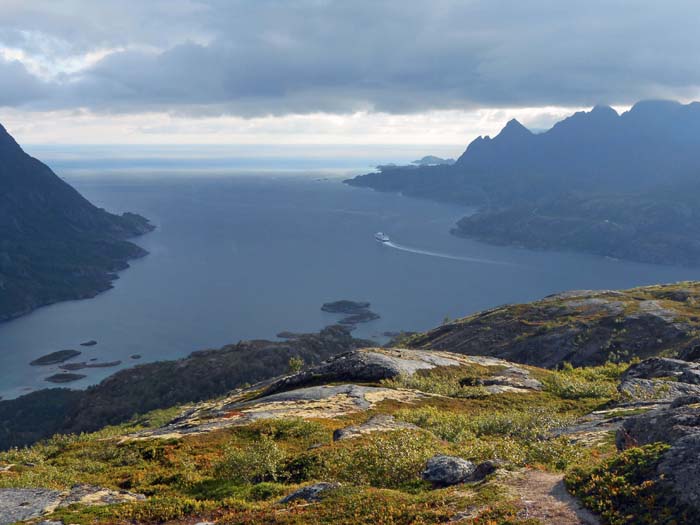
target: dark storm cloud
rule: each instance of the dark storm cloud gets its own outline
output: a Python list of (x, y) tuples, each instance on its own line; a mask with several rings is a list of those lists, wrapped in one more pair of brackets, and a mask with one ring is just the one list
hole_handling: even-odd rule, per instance
[[(402, 113), (438, 109), (492, 106), (587, 105), (599, 102), (625, 104), (647, 97), (696, 97), (700, 83), (700, 39), (695, 38), (700, 5), (693, 1), (600, 0), (596, 1), (501, 0), (457, 1), (448, 0), (374, 1), (289, 0), (128, 2), (76, 2), (32, 2), (32, 10), (8, 0), (10, 7), (0, 21), (0, 44), (53, 60), (101, 49), (118, 49), (87, 68), (53, 78), (43, 96), (17, 97), (16, 84), (0, 82), (0, 104), (55, 108), (87, 107), (99, 111), (165, 110), (190, 114), (231, 114), (248, 115), (369, 110)], [(18, 74), (18, 85), (27, 82), (26, 72)]]

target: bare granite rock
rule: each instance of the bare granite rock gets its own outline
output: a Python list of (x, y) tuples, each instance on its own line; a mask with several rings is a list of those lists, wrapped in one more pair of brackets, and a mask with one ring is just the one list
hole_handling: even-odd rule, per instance
[(487, 476), (496, 471), (500, 466), (499, 462), (493, 461), (486, 461), (477, 465), (471, 462), (455, 456), (437, 455), (428, 460), (426, 467), (422, 474), (423, 479), (432, 483), (437, 487), (442, 487), (449, 486), (461, 483), (481, 481)]
[(654, 357), (633, 365), (621, 376), (621, 382), (618, 388), (627, 398), (635, 400), (660, 400), (671, 401), (679, 397), (690, 395), (700, 395), (700, 364), (676, 359)]
[(676, 399), (673, 407), (654, 411), (628, 419), (617, 432), (616, 443), (619, 449), (659, 442), (669, 443), (672, 447), (663, 454), (657, 468), (657, 474), (660, 480), (673, 491), (680, 501), (700, 510), (700, 407), (697, 396)]
[[(396, 388), (392, 385), (377, 385), (381, 380), (411, 375), (419, 371), (442, 367), (465, 367), (465, 374), (473, 366), (492, 371), (491, 383), (484, 387), (489, 393), (511, 392), (524, 393), (541, 388), (540, 383), (530, 376), (527, 370), (502, 360), (484, 356), (467, 356), (436, 351), (389, 348), (365, 348), (340, 354), (316, 366), (298, 373), (265, 381), (244, 389), (235, 390), (222, 399), (200, 403), (188, 409), (161, 429), (142, 432), (128, 439), (137, 439), (148, 437), (172, 437), (246, 424), (257, 419), (293, 417), (304, 418), (330, 418), (372, 409), (380, 401), (389, 400), (405, 403), (412, 403), (432, 394), (412, 389)], [(379, 418), (338, 433), (343, 438), (373, 431), (389, 430), (393, 427), (408, 428), (406, 424)]]
[(304, 487), (293, 492), (279, 501), (279, 503), (284, 504), (294, 501), (303, 500), (309, 502), (316, 502), (321, 500), (325, 496), (327, 492), (340, 487), (339, 483), (320, 482), (318, 483)]
[(657, 442), (674, 443), (680, 438), (693, 434), (700, 434), (700, 407), (696, 404), (689, 404), (670, 408), (662, 408), (627, 419), (616, 433), (616, 446), (621, 450), (634, 446), (640, 446)]
[(20, 521), (40, 517), (62, 507), (77, 503), (88, 505), (104, 505), (131, 501), (144, 500), (145, 496), (124, 491), (117, 491), (89, 485), (77, 485), (66, 491), (62, 491), (40, 488), (10, 488), (0, 489), (0, 525), (7, 525)]
[[(700, 363), (689, 362), (684, 360), (659, 357), (653, 357), (630, 366), (621, 376), (622, 381), (632, 378), (652, 379), (666, 377), (673, 377), (681, 380), (689, 372), (696, 371), (700, 371)], [(687, 383), (693, 381), (683, 381)]]
[(366, 422), (359, 425), (355, 425), (336, 430), (333, 435), (333, 440), (336, 441), (356, 438), (368, 434), (378, 432), (384, 432), (398, 430), (421, 430), (415, 425), (397, 420), (392, 416), (387, 414), (383, 414), (372, 417)]
[(333, 357), (317, 366), (293, 375), (283, 377), (266, 387), (261, 396), (315, 384), (324, 384), (341, 381), (346, 382), (371, 382), (394, 378), (400, 375), (412, 375), (419, 370), (427, 370), (440, 366), (463, 366), (472, 364), (508, 368), (511, 364), (505, 361), (484, 356), (463, 356), (446, 352), (391, 348), (365, 348), (344, 353)]
[(424, 395), (417, 391), (349, 384), (315, 386), (282, 392), (255, 399), (247, 399), (246, 392), (234, 394), (228, 398), (201, 404), (187, 411), (167, 425), (157, 430), (139, 433), (135, 438), (154, 437), (172, 437), (186, 434), (207, 432), (218, 429), (246, 424), (259, 419), (300, 418), (326, 419), (372, 409), (380, 401), (391, 400), (406, 403), (413, 403)]
[(438, 455), (429, 459), (422, 474), (423, 479), (441, 487), (454, 485), (468, 481), (476, 471), (476, 464), (458, 457), (442, 455)]
[(541, 382), (531, 376), (530, 372), (522, 368), (515, 366), (511, 366), (497, 374), (486, 378), (478, 379), (477, 384), (484, 387), (489, 392), (493, 394), (511, 391), (530, 390), (542, 390), (543, 386)]

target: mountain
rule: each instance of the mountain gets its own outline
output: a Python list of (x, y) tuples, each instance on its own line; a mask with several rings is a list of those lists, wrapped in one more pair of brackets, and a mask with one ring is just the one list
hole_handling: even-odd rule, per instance
[(115, 272), (128, 267), (127, 260), (146, 255), (146, 251), (125, 239), (153, 230), (146, 218), (131, 213), (116, 216), (94, 206), (44, 164), (25, 153), (4, 127), (0, 126), (0, 290), (0, 321), (23, 315), (40, 306), (63, 300), (91, 297), (111, 287), (111, 281), (116, 278)]
[[(105, 383), (100, 394), (89, 399), (86, 408), (102, 397), (97, 411), (83, 418), (97, 430), (100, 423), (90, 419), (105, 407), (154, 392), (173, 403), (182, 402), (178, 384), (202, 387), (202, 401), (144, 413), (124, 423), (88, 434), (58, 435), (29, 447), (0, 452), (0, 525), (50, 523), (109, 525), (120, 523), (139, 525), (208, 523), (220, 525), (306, 524), (363, 525), (390, 524), (633, 525), (645, 523), (665, 525), (697, 523), (700, 495), (700, 354), (689, 342), (698, 331), (681, 332), (700, 320), (700, 283), (691, 282), (621, 291), (567, 292), (532, 303), (492, 309), (421, 334), (386, 347), (354, 348), (355, 341), (335, 326), (330, 341), (338, 343), (321, 363), (325, 338), (307, 335), (310, 348), (259, 341), (195, 355), (165, 366), (156, 381), (169, 377), (164, 388), (148, 384), (153, 368), (119, 372), (133, 375), (131, 380)], [(16, 413), (28, 430), (37, 428), (27, 420), (56, 417), (41, 404)], [(296, 372), (287, 370), (288, 358), (308, 350), (313, 361)], [(240, 382), (249, 371), (251, 384), (220, 393), (206, 382), (208, 369), (215, 385)], [(277, 367), (258, 383), (264, 368), (254, 364), (271, 351)], [(579, 362), (602, 362), (596, 366), (574, 367), (562, 360), (579, 356)], [(536, 361), (558, 367), (542, 368), (522, 363)], [(654, 356), (659, 352), (683, 359)], [(493, 356), (507, 353), (516, 360)], [(154, 406), (148, 398), (140, 407)]]
[(700, 312), (696, 306), (700, 301), (700, 282), (682, 282), (676, 284), (649, 286), (625, 290), (571, 291), (546, 297), (538, 301), (525, 304), (505, 305), (444, 324), (434, 329), (402, 340), (402, 344), (410, 348), (446, 351), (471, 355), (487, 355), (525, 364), (549, 368), (561, 367), (565, 362), (575, 366), (586, 366), (659, 356), (674, 357), (695, 361), (700, 359), (700, 339), (697, 332), (700, 327)]
[(476, 138), (452, 166), (439, 166), (385, 169), (346, 181), (351, 185), (479, 207), (478, 213), (460, 221), (453, 233), (499, 244), (514, 244), (537, 249), (567, 249), (646, 262), (692, 265), (700, 264), (700, 237), (694, 226), (700, 218), (700, 209), (697, 203), (700, 190), (700, 103), (683, 104), (669, 101), (645, 101), (620, 114), (607, 106), (597, 106), (588, 112), (579, 112), (560, 122), (544, 133), (533, 134), (516, 120), (511, 120), (497, 136)]

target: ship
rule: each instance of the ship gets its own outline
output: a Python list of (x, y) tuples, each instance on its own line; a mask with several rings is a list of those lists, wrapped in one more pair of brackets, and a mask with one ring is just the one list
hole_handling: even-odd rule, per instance
[(376, 232), (374, 236), (376, 241), (383, 243), (389, 242), (390, 240), (389, 236), (382, 232)]

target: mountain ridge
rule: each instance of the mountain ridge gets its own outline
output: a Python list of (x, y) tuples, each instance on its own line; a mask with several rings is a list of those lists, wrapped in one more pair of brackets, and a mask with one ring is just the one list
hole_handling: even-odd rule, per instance
[(128, 260), (144, 256), (148, 252), (126, 239), (152, 231), (154, 227), (143, 217), (129, 212), (117, 216), (93, 205), (45, 164), (26, 153), (4, 127), (0, 126), (0, 286), (4, 292), (0, 298), (0, 322), (26, 314), (39, 307), (63, 300), (91, 297), (110, 288), (116, 272), (128, 267)]
[[(577, 112), (543, 132), (534, 134), (513, 118), (495, 137), (479, 137), (470, 143), (454, 165), (387, 169), (346, 180), (346, 184), (479, 208), (477, 213), (458, 222), (452, 233), (496, 244), (509, 244), (538, 249), (571, 250), (644, 262), (695, 266), (700, 264), (700, 236), (690, 225), (700, 219), (698, 176), (700, 172), (700, 103), (684, 104), (672, 101), (641, 101), (622, 114), (607, 106), (596, 106), (590, 111)], [(607, 220), (614, 216), (618, 228), (610, 228)], [(648, 216), (640, 203), (656, 211)]]

